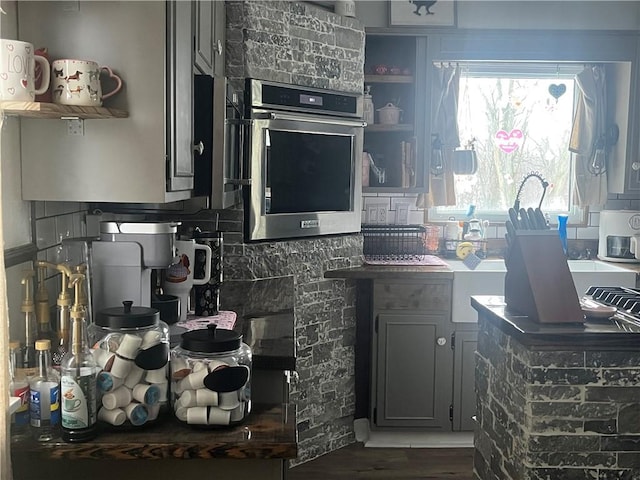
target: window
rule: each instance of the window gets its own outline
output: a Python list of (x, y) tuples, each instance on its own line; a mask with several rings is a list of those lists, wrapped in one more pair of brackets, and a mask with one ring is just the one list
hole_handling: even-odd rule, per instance
[[(571, 155), (568, 149), (574, 114), (574, 76), (584, 68), (583, 64), (504, 63), (461, 63), (458, 111), (458, 121), (460, 141), (463, 148), (472, 142), (477, 155), (478, 169), (474, 175), (455, 175), (456, 207), (433, 207), (429, 213), (430, 220), (442, 220), (452, 216), (458, 219), (464, 218), (470, 205), (475, 205), (478, 218), (500, 221), (504, 220), (509, 207), (513, 206), (520, 184), (526, 175), (533, 171), (537, 172), (549, 183), (541, 209), (555, 221), (557, 213), (569, 213), (574, 221), (582, 218), (582, 211), (572, 205), (573, 177)], [(522, 207), (538, 207), (543, 191), (541, 183), (532, 177), (523, 187), (520, 197)]]

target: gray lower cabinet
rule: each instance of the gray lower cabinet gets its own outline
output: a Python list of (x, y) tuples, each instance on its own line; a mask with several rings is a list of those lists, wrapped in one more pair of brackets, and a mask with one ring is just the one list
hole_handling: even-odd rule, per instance
[(454, 363), (453, 384), (452, 425), (453, 431), (473, 431), (475, 422), (473, 418), (476, 412), (475, 371), (475, 355), (477, 348), (477, 324), (457, 324), (453, 340)]
[(372, 381), (372, 414), (373, 424), (378, 427), (429, 427), (446, 430), (451, 430), (450, 412), (453, 370), (453, 352), (449, 341), (453, 332), (450, 320), (451, 296), (451, 282), (447, 280), (427, 282), (375, 281), (373, 296), (374, 332), (373, 336)]

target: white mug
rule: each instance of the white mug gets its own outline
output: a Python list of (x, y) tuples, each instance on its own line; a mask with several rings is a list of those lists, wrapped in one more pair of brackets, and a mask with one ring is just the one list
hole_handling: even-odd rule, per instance
[[(35, 96), (45, 93), (49, 87), (50, 79), (50, 65), (46, 58), (35, 54), (33, 45), (27, 42), (5, 39), (0, 39), (0, 100), (15, 101), (35, 101)], [(43, 74), (40, 88), (35, 88), (35, 62), (40, 63)]]
[[(180, 321), (185, 321), (187, 317), (189, 298), (191, 290), (194, 285), (203, 285), (209, 282), (211, 270), (211, 259), (212, 253), (211, 249), (208, 245), (196, 243), (194, 239), (188, 240), (179, 240), (175, 241), (176, 253), (177, 254), (172, 265), (166, 270), (163, 285), (163, 290), (165, 294), (175, 295), (180, 298)], [(204, 278), (194, 278), (193, 271), (196, 250), (203, 250), (205, 254)]]
[[(84, 60), (68, 59), (60, 59), (52, 62), (51, 67), (52, 102), (65, 105), (102, 107), (103, 100), (112, 96), (120, 91), (122, 87), (122, 82), (119, 76), (113, 73), (109, 66), (100, 66), (97, 62)], [(116, 83), (115, 89), (103, 95), (100, 76), (104, 70)]]

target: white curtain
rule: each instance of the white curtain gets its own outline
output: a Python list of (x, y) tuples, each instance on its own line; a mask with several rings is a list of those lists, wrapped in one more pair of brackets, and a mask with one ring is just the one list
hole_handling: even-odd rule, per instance
[[(458, 65), (441, 64), (443, 65), (434, 65), (432, 96), (434, 103), (432, 109), (433, 114), (431, 129), (432, 134), (437, 135), (441, 145), (441, 156), (442, 168), (434, 173), (434, 152), (432, 148), (430, 161), (431, 171), (428, 175), (429, 192), (418, 196), (417, 207), (447, 206), (456, 204), (453, 167), (453, 152), (460, 144), (457, 118), (460, 76), (460, 70)], [(433, 145), (433, 138), (426, 145)]]
[(583, 71), (576, 75), (576, 84), (578, 88), (576, 109), (569, 146), (570, 151), (576, 153), (575, 176), (575, 190), (574, 199), (578, 206), (582, 207), (595, 206), (602, 206), (606, 203), (607, 195), (607, 185), (606, 164), (601, 166), (605, 168), (594, 167), (594, 156), (596, 144), (606, 132), (606, 81), (604, 68), (600, 65), (586, 66)]
[[(2, 395), (0, 395), (0, 412), (3, 412), (3, 420), (0, 424), (0, 478), (10, 480), (12, 476), (10, 448), (10, 427), (9, 404), (9, 377), (8, 364), (9, 354), (8, 350), (9, 340), (9, 320), (5, 270), (4, 255), (0, 255), (0, 370), (0, 391), (2, 391)], [(3, 225), (2, 216), (2, 181), (0, 168), (0, 246), (4, 245)], [(4, 118), (3, 114), (0, 110), (0, 152), (1, 148), (2, 129)]]

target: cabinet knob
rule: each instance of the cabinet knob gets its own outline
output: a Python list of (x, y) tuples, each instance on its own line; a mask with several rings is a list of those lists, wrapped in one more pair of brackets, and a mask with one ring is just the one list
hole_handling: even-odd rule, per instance
[(221, 40), (218, 39), (216, 42), (216, 50), (218, 55), (222, 55), (222, 44)]
[(201, 141), (194, 145), (193, 149), (194, 153), (196, 153), (201, 156), (204, 152), (204, 145), (202, 141)]
[(631, 165), (632, 170), (636, 171), (640, 170), (640, 162), (633, 162)]
[(443, 346), (447, 344), (447, 339), (444, 337), (438, 337), (436, 341), (438, 346)]

